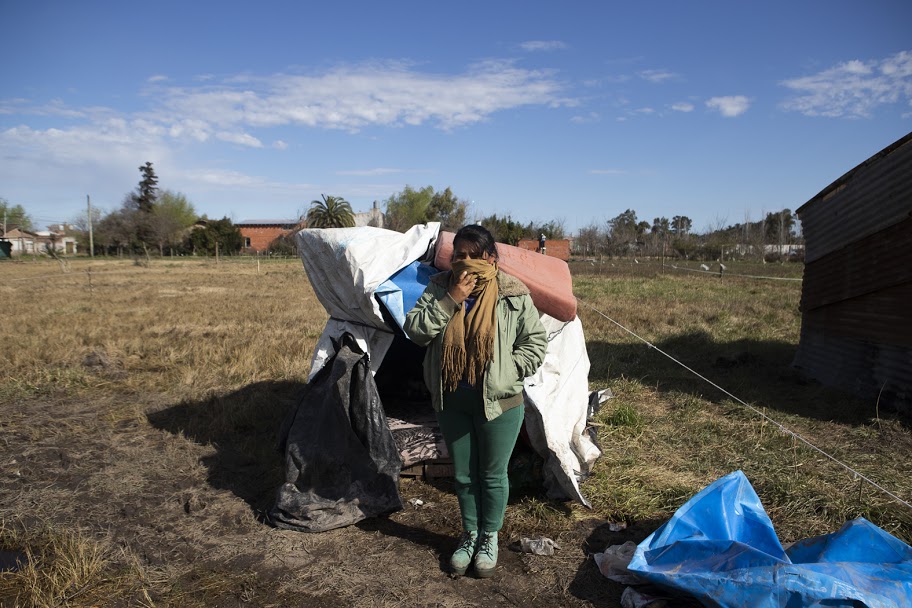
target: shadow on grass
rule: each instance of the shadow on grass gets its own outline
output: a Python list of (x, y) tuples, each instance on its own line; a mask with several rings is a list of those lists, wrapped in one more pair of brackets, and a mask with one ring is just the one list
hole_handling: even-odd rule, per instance
[(249, 504), (258, 516), (272, 505), (276, 490), (284, 481), (283, 457), (277, 449), (277, 436), (282, 420), (295, 405), (305, 384), (296, 382), (270, 382), (255, 383), (224, 395), (215, 395), (199, 401), (185, 402), (148, 414), (147, 418), (154, 427), (178, 435), (182, 435), (202, 445), (212, 445), (216, 451), (214, 455), (205, 457), (201, 461), (208, 469), (208, 481), (215, 488), (230, 490)]
[(631, 541), (638, 544), (663, 524), (666, 520), (654, 519), (645, 519), (634, 523), (623, 530), (612, 531), (608, 522), (595, 526), (584, 542), (582, 549), (587, 558), (580, 565), (573, 580), (567, 589), (574, 597), (589, 602), (596, 607), (614, 607), (622, 605), (620, 599), (626, 586), (605, 577), (600, 571), (591, 554), (603, 552), (609, 547)]
[(438, 533), (424, 528), (412, 526), (396, 521), (386, 516), (368, 518), (354, 524), (354, 526), (365, 532), (377, 532), (385, 536), (398, 538), (413, 544), (426, 547), (435, 553), (438, 559), (441, 570), (446, 571), (448, 567), (448, 561), (454, 546), (454, 537)]
[[(740, 399), (756, 407), (826, 421), (855, 425), (866, 424), (876, 417), (895, 419), (908, 428), (912, 422), (895, 411), (885, 412), (882, 405), (878, 414), (876, 402), (867, 402), (847, 393), (826, 387), (804, 376), (791, 365), (797, 351), (796, 345), (784, 342), (743, 340), (717, 342), (706, 332), (691, 332), (656, 343), (656, 347)], [(591, 362), (590, 381), (606, 378), (628, 377), (664, 392), (675, 391), (706, 399), (718, 404), (731, 399), (721, 391), (649, 346), (642, 344), (618, 344), (602, 341), (588, 341), (587, 349)]]

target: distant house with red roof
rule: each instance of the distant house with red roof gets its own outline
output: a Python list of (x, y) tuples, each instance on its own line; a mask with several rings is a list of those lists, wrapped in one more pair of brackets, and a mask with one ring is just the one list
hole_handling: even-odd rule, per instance
[(302, 225), (301, 220), (295, 219), (252, 219), (236, 223), (243, 237), (242, 253), (262, 253), (268, 251), (271, 244), (275, 239), (290, 233), (297, 227)]
[[(275, 239), (306, 227), (306, 220), (302, 217), (298, 219), (258, 219), (244, 220), (235, 224), (240, 230), (243, 240), (242, 253), (254, 254), (267, 252)], [(354, 213), (355, 227), (369, 226), (384, 227), (384, 217), (375, 200), (371, 211)]]

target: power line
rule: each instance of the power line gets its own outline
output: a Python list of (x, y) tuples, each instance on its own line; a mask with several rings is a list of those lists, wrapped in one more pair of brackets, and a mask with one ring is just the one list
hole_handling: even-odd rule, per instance
[[(727, 277), (730, 276), (748, 278), (772, 280), (795, 281), (803, 281), (803, 278), (780, 277), (762, 276), (733, 273), (725, 271), (722, 275)], [(698, 273), (709, 274), (716, 276), (720, 276), (720, 273), (712, 270), (692, 269), (670, 265), (670, 267), (676, 270), (686, 271)]]

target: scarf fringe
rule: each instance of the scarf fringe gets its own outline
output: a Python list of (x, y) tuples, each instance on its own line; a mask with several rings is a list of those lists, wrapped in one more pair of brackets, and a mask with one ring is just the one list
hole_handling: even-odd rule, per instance
[(469, 365), (466, 371), (466, 381), (473, 386), (478, 386), (483, 379), (487, 364), (487, 362), (493, 359), (494, 342), (492, 333), (486, 336), (478, 336), (468, 346), (468, 360), (473, 362), (475, 365)]
[(443, 349), (442, 364), (442, 376), (444, 389), (449, 392), (455, 391), (466, 367), (466, 351), (454, 345), (445, 345)]

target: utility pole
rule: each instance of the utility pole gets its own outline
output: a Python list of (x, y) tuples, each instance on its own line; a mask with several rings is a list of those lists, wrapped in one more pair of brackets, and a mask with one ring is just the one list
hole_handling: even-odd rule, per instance
[(93, 226), (92, 219), (92, 210), (90, 201), (90, 197), (91, 196), (87, 195), (88, 219), (89, 239), (90, 253), (90, 257), (94, 258)]
[(779, 212), (779, 247), (780, 263), (784, 263), (785, 259), (783, 255), (784, 243), (784, 210)]

